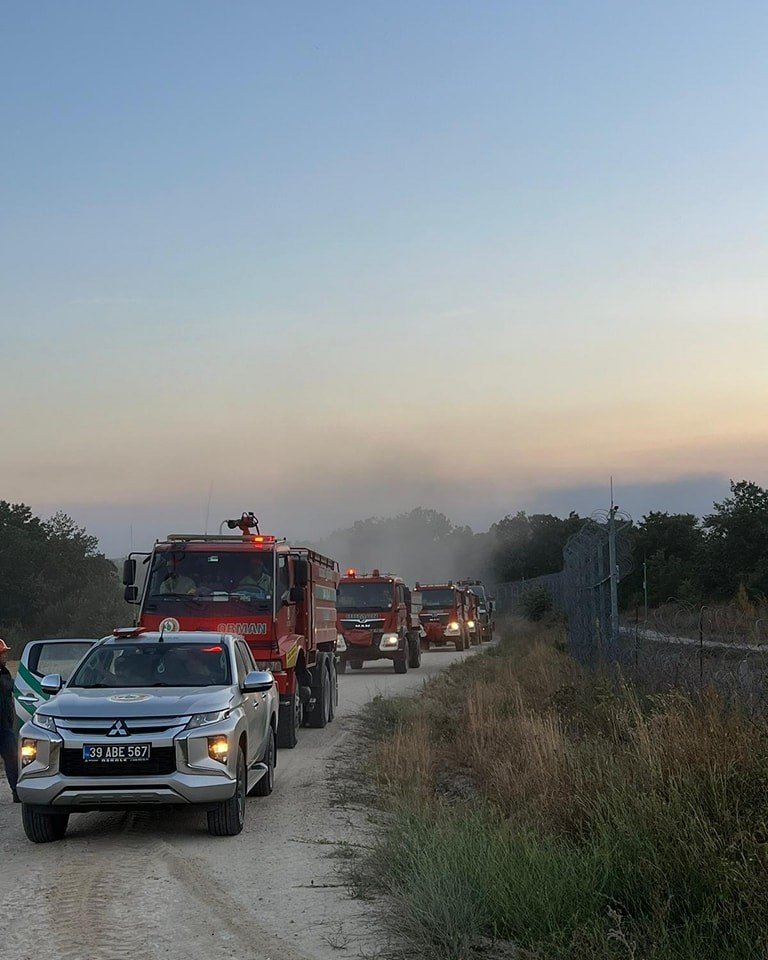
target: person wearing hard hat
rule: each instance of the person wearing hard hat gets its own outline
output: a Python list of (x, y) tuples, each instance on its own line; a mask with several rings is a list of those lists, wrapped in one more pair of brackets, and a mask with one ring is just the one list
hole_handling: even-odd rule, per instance
[(0, 638), (0, 754), (3, 760), (6, 774), (13, 796), (14, 802), (20, 802), (16, 792), (16, 786), (18, 778), (18, 746), (16, 732), (16, 721), (13, 700), (13, 692), (14, 680), (6, 664), (10, 655), (10, 647)]

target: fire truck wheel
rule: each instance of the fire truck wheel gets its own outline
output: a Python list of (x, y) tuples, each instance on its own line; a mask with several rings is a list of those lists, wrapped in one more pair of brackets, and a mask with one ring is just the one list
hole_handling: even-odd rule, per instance
[(268, 742), (263, 761), (267, 765), (267, 770), (263, 777), (259, 780), (250, 792), (251, 796), (267, 796), (272, 793), (274, 785), (274, 776), (276, 756), (276, 745), (274, 729), (270, 726)]
[(308, 711), (306, 715), (306, 726), (316, 728), (324, 728), (327, 724), (330, 718), (331, 698), (332, 692), (330, 674), (324, 662), (321, 666), (321, 680), (319, 686), (315, 688), (316, 698), (315, 704), (311, 711)]
[(208, 832), (214, 836), (236, 836), (243, 830), (245, 815), (245, 803), (247, 783), (245, 757), (241, 748), (238, 753), (236, 788), (233, 797), (220, 803), (212, 810), (207, 812)]
[(298, 693), (290, 697), (288, 703), (280, 704), (278, 730), (278, 749), (291, 749), (295, 747), (298, 741), (298, 730), (301, 724), (303, 708)]
[(353, 660), (349, 662), (350, 669), (355, 670), (363, 670), (363, 661)]
[(402, 656), (394, 660), (394, 672), (397, 674), (403, 674), (407, 673), (408, 665), (407, 652), (404, 652)]
[(329, 704), (329, 713), (328, 722), (332, 722), (335, 716), (336, 708), (338, 704), (338, 674), (334, 664), (332, 661), (329, 666), (329, 670), (331, 686), (331, 694)]
[(421, 648), (418, 638), (414, 641), (408, 641), (408, 648), (409, 653), (408, 662), (408, 667), (414, 669), (420, 667), (421, 663)]
[(339, 662), (338, 667), (338, 673), (345, 673), (347, 668), (347, 662), (346, 658), (342, 657)]

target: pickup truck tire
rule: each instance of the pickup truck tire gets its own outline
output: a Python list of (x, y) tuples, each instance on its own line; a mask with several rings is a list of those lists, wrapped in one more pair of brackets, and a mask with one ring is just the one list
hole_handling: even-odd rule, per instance
[(34, 805), (22, 804), (22, 818), (24, 830), (28, 839), (35, 843), (46, 843), (61, 840), (65, 835), (68, 826), (69, 814), (48, 813), (40, 812)]
[(247, 785), (245, 757), (242, 748), (238, 751), (236, 788), (232, 797), (217, 804), (215, 808), (207, 812), (208, 832), (214, 836), (236, 836), (243, 830), (245, 815), (245, 802)]
[(419, 668), (421, 664), (421, 646), (418, 637), (415, 640), (409, 639), (408, 644), (408, 667), (414, 669)]
[(272, 793), (274, 786), (275, 767), (276, 755), (276, 741), (274, 729), (270, 724), (270, 728), (267, 746), (263, 760), (267, 767), (267, 771), (251, 790), (250, 795), (255, 796), (268, 796)]
[(301, 725), (303, 707), (298, 692), (292, 695), (287, 703), (280, 703), (277, 741), (279, 749), (293, 749), (298, 743), (298, 730)]
[(305, 714), (305, 726), (323, 729), (329, 721), (331, 708), (332, 688), (330, 674), (324, 661), (320, 666), (320, 682), (317, 687), (313, 688), (316, 697), (314, 707)]

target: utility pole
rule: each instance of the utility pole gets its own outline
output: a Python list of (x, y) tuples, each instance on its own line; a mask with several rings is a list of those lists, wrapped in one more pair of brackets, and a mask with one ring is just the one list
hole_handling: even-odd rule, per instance
[(644, 619), (647, 624), (648, 618), (648, 595), (647, 572), (647, 561), (644, 555), (643, 564), (643, 584), (644, 606)]
[(611, 477), (610, 483), (611, 503), (608, 522), (609, 546), (609, 561), (611, 620), (611, 643), (617, 643), (619, 634), (618, 595), (618, 572), (616, 556), (616, 536), (615, 517), (619, 507), (613, 503), (613, 478)]

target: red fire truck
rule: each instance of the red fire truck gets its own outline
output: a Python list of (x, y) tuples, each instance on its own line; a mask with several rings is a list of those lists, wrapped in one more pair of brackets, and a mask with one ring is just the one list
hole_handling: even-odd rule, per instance
[(413, 628), (411, 593), (401, 578), (374, 569), (371, 574), (358, 574), (356, 570), (350, 568), (340, 580), (337, 597), (337, 625), (344, 642), (340, 663), (341, 671), (345, 670), (348, 662), (352, 669), (362, 669), (365, 660), (393, 659), (395, 673), (406, 673), (408, 668), (418, 668), (421, 662), (421, 650), (418, 627)]
[(466, 649), (470, 646), (470, 629), (468, 625), (467, 592), (450, 581), (448, 583), (424, 585), (416, 583), (415, 588), (420, 597), (422, 607), (420, 615), (421, 623), (426, 635), (422, 642), (425, 649), (429, 649), (433, 645), (443, 645), (452, 641), (458, 651)]
[[(308, 548), (291, 546), (283, 539), (260, 534), (254, 514), (243, 514), (240, 519), (224, 521), (221, 526), (238, 533), (200, 534), (173, 534), (155, 544), (151, 554), (131, 554), (124, 565), (125, 600), (140, 605), (138, 624), (146, 629), (164, 631), (215, 631), (241, 635), (248, 644), (259, 667), (273, 671), (280, 693), (278, 747), (295, 747), (300, 726), (323, 727), (333, 719), (337, 698), (336, 643), (336, 590), (340, 574), (336, 562)], [(136, 584), (137, 557), (143, 557), (147, 567), (141, 592)]]

